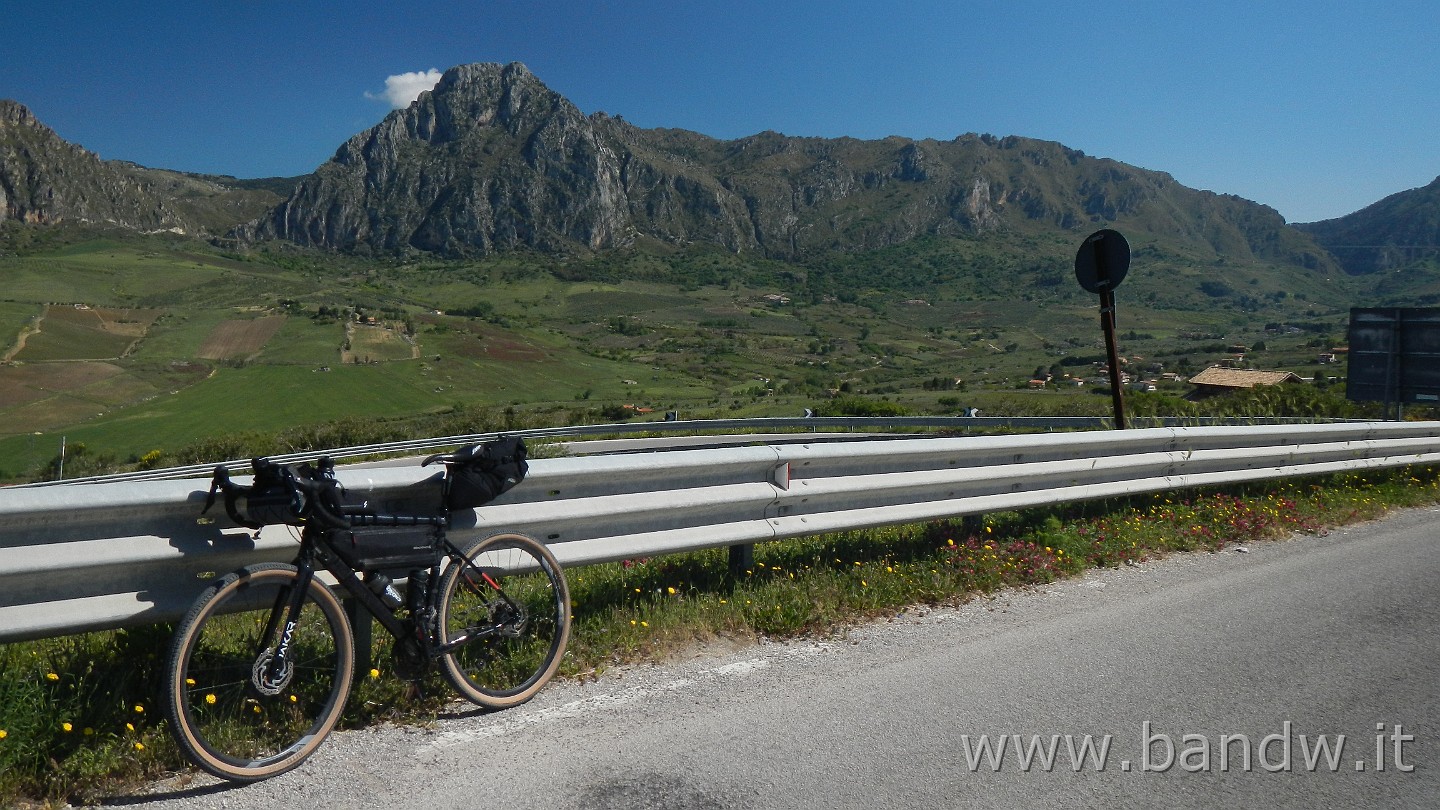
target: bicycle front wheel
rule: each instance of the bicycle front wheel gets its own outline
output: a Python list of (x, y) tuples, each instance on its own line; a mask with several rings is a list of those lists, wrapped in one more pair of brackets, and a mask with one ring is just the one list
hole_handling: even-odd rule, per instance
[(457, 691), (473, 703), (495, 709), (512, 707), (531, 699), (555, 673), (568, 641), (571, 621), (568, 588), (559, 564), (545, 545), (520, 534), (503, 534), (483, 539), (464, 551), (469, 561), (457, 560), (446, 569), (439, 586), (439, 639), (442, 645), (457, 645), (442, 658), (444, 673)]
[[(338, 720), (350, 688), (354, 663), (350, 625), (338, 600), (326, 585), (312, 578), (292, 627), (287, 605), (300, 577), (294, 566), (272, 563), (246, 567), (223, 578), (203, 593), (177, 628), (167, 672), (166, 708), (170, 729), (182, 751), (200, 768), (228, 780), (246, 782), (272, 777), (295, 768), (313, 753)], [(279, 668), (271, 663), (282, 644), (288, 645), (285, 666)]]

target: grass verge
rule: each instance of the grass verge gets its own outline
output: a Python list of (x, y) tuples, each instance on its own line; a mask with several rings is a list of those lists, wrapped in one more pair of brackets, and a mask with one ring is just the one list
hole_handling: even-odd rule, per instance
[[(758, 546), (753, 567), (732, 579), (725, 550), (587, 567), (569, 571), (576, 623), (562, 676), (589, 678), (620, 664), (659, 660), (706, 640), (821, 634), (916, 604), (956, 604), (999, 589), (1039, 584), (1086, 571), (1177, 551), (1209, 550), (1306, 533), (1380, 516), (1389, 509), (1440, 503), (1440, 468), (1425, 467), (1259, 483), (1219, 490), (1175, 491), (1140, 497), (988, 515), (978, 518), (828, 535)], [(0, 646), (0, 807), (88, 802), (186, 766), (166, 732), (157, 701), (171, 628), (155, 626)], [(349, 701), (344, 725), (354, 727), (382, 720), (425, 722), (440, 712), (451, 695), (434, 673), (416, 690), (389, 674), (387, 649), (377, 641), (374, 668), (364, 673)]]

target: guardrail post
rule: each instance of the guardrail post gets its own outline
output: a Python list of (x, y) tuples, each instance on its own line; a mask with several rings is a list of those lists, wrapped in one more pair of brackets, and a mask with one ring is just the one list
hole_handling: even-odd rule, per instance
[(729, 546), (729, 575), (732, 582), (738, 582), (743, 574), (748, 571), (753, 571), (754, 565), (754, 544), (749, 544)]
[(969, 514), (962, 517), (962, 530), (965, 534), (967, 538), (971, 536), (978, 536), (983, 533), (984, 525), (984, 516), (981, 514)]

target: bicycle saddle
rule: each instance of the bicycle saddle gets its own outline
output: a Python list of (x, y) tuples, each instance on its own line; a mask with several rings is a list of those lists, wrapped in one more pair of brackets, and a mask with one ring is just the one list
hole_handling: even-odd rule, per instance
[(471, 444), (451, 452), (431, 455), (422, 462), (422, 468), (437, 462), (445, 464), (463, 464), (473, 459), (482, 445), (478, 444)]

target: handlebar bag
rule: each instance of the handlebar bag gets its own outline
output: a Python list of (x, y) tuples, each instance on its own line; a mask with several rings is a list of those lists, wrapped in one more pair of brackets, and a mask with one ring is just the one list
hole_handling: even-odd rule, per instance
[(487, 443), (468, 446), (455, 453), (456, 461), (451, 465), (446, 505), (450, 510), (471, 509), (484, 505), (521, 482), (528, 472), (527, 449), (522, 437), (502, 436)]
[(223, 491), (226, 511), (237, 524), (253, 528), (277, 524), (299, 526), (318, 519), (322, 525), (339, 528), (346, 525), (341, 518), (331, 517), (341, 514), (338, 482), (326, 472), (322, 461), (322, 469), (318, 471), (306, 463), (294, 468), (262, 458), (251, 459), (255, 478), (250, 486), (237, 485), (231, 482), (224, 466), (216, 468), (204, 511), (208, 511), (218, 491)]
[(271, 462), (265, 459), (255, 459), (251, 462), (255, 472), (254, 481), (248, 492), (243, 494), (243, 504), (239, 509), (250, 522), (262, 525), (274, 524), (303, 525), (305, 516), (309, 513), (309, 499), (297, 480), (295, 471), (289, 467)]

